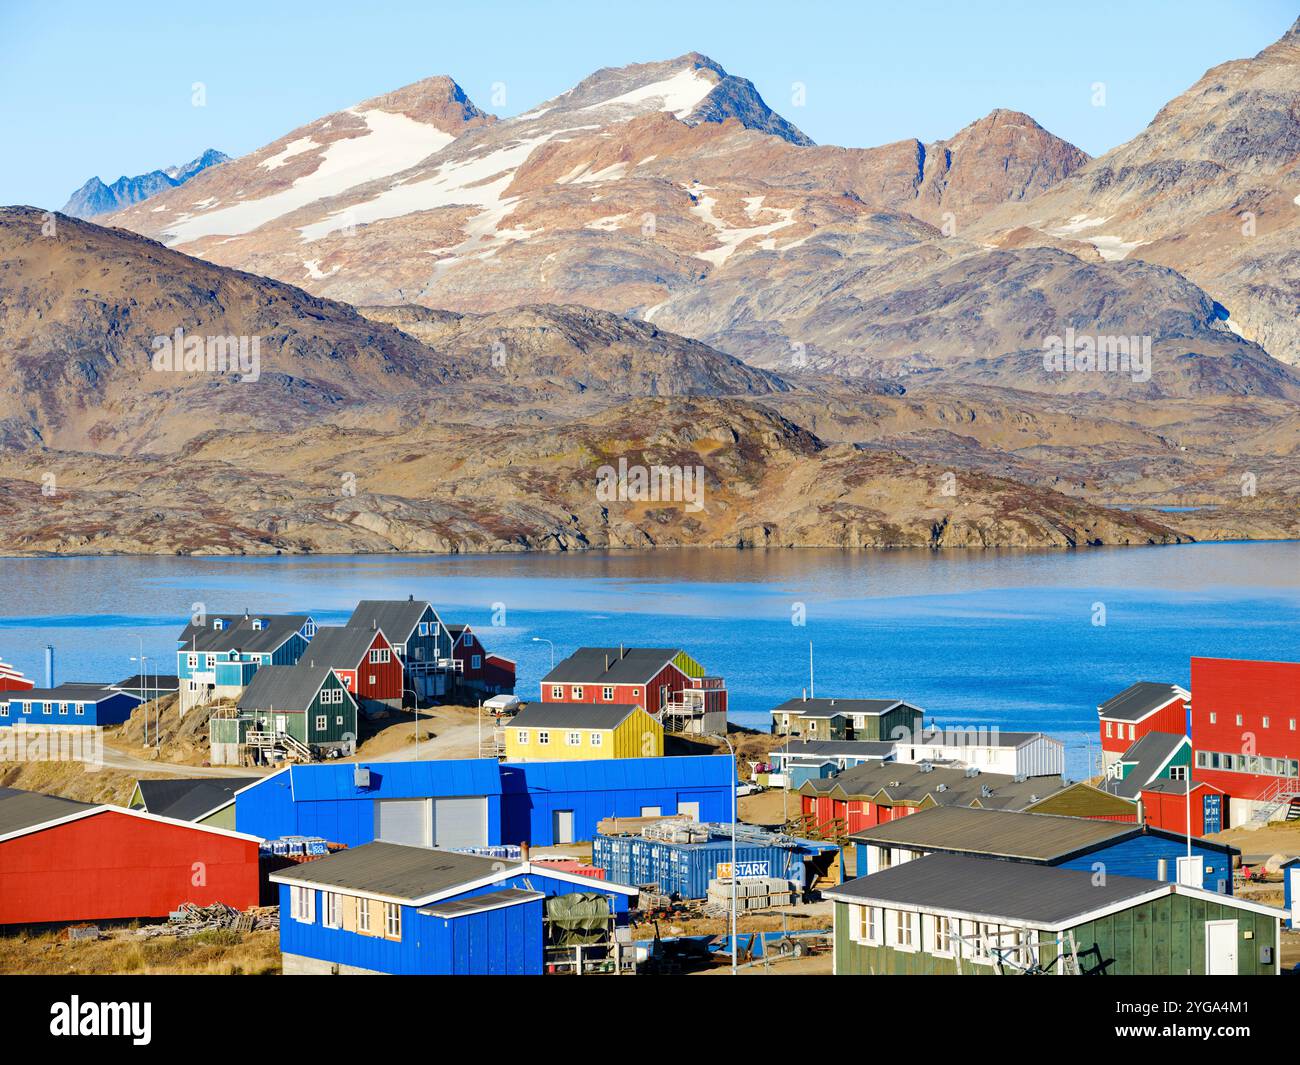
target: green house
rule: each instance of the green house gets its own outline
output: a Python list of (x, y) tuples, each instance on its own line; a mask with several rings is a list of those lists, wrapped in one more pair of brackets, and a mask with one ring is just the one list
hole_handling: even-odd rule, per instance
[(948, 854), (932, 854), (846, 883), (823, 894), (834, 901), (835, 974), (840, 975), (1106, 974), (1115, 975), (1266, 975), (1280, 973), (1279, 944), (1282, 909), (1170, 882)]
[(810, 740), (855, 740), (888, 741), (919, 736), (922, 732), (923, 710), (897, 699), (804, 698), (787, 700), (772, 710), (772, 732), (776, 735), (801, 736)]
[(218, 711), (209, 721), (213, 764), (241, 764), (249, 747), (266, 751), (277, 749), (297, 757), (319, 757), (335, 749), (350, 754), (356, 746), (358, 703), (334, 669), (307, 656), (294, 665), (270, 665), (259, 668), (231, 712)]

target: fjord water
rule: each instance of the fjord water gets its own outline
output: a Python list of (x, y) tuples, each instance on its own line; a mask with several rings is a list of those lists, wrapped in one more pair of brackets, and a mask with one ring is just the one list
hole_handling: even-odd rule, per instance
[(428, 598), (448, 621), (467, 621), (480, 631), (488, 647), (518, 661), (520, 693), (533, 696), (550, 662), (549, 639), (559, 659), (580, 645), (681, 646), (727, 680), (735, 722), (765, 728), (769, 708), (809, 686), (809, 641), (813, 643), (816, 691), (819, 696), (907, 698), (943, 725), (1046, 731), (1068, 742), (1070, 775), (1080, 776), (1096, 753), (1096, 704), (1138, 679), (1188, 683), (1191, 655), (1300, 660), (1300, 543), (1233, 543), (1068, 551), (734, 551), (686, 550), (548, 555), (181, 558), (172, 556), (0, 559), (0, 657), (41, 681), (46, 643), (56, 646), (56, 680), (114, 680), (138, 671), (131, 657), (142, 653), (164, 673), (175, 673), (176, 634), (198, 603), (210, 612), (305, 612), (324, 624), (341, 624), (359, 598)]

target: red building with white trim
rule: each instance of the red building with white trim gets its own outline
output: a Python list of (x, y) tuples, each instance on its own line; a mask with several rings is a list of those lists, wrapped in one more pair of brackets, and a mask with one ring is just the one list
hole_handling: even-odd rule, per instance
[(1135, 683), (1098, 707), (1099, 722), (1104, 774), (1136, 742), (1151, 732), (1186, 734), (1186, 706), (1191, 697), (1187, 690), (1177, 685), (1145, 681)]
[(377, 704), (401, 707), (403, 694), (403, 666), (382, 629), (376, 627), (347, 626), (343, 627), (320, 627), (302, 656), (302, 661), (331, 666), (361, 706)]
[(12, 666), (0, 660), (0, 691), (13, 691), (32, 690), (35, 686), (34, 680), (28, 678)]
[(501, 694), (513, 694), (516, 680), (516, 664), (513, 660), (488, 651), (468, 624), (447, 625), (452, 641), (452, 658), (456, 663), (455, 674), (457, 684), (473, 697), (480, 698)]
[(1231, 823), (1237, 825), (1254, 818), (1285, 816), (1291, 811), (1300, 816), (1300, 663), (1192, 657), (1192, 738), (1194, 750), (1193, 779), (1214, 785), (1232, 798)]
[(0, 926), (157, 917), (164, 917), (187, 901), (200, 906), (220, 902), (242, 910), (259, 904), (259, 838), (240, 833), (113, 806), (96, 806), (18, 789), (0, 788)]

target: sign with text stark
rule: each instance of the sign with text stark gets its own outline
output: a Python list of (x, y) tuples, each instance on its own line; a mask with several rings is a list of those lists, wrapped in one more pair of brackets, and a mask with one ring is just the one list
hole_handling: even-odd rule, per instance
[[(770, 876), (770, 863), (766, 861), (743, 861), (736, 863), (736, 871), (735, 876), (740, 879), (747, 878), (764, 878)], [(716, 874), (717, 879), (727, 879), (732, 877), (732, 863), (728, 862), (717, 863)]]

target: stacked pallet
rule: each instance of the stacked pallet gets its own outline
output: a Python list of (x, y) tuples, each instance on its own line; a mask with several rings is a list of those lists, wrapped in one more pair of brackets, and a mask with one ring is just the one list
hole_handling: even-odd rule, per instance
[[(775, 907), (793, 905), (796, 895), (789, 882), (780, 878), (756, 877), (752, 878), (740, 878), (735, 881), (736, 908), (738, 912), (763, 910)], [(729, 911), (732, 901), (733, 887), (731, 878), (717, 878), (709, 881), (706, 905), (710, 908), (720, 907)]]

